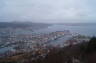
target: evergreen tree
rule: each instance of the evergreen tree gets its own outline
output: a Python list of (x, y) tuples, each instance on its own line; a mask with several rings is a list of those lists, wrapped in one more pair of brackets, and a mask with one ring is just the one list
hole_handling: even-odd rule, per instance
[(95, 52), (96, 50), (96, 37), (92, 37), (88, 44), (86, 51), (88, 53)]

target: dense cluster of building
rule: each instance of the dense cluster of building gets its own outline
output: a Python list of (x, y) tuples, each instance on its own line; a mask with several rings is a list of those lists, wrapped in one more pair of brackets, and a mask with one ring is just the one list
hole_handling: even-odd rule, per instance
[[(3, 53), (0, 53), (0, 57), (2, 57), (11, 56), (19, 53), (28, 52), (32, 52), (33, 50), (33, 54), (37, 52), (42, 55), (44, 56), (45, 53), (45, 56), (47, 52), (48, 54), (49, 50), (47, 50), (53, 46), (47, 45), (51, 42), (55, 42), (55, 40), (59, 40), (57, 39), (65, 36), (65, 38), (67, 34), (68, 35), (72, 36), (72, 35), (69, 30), (60, 31), (52, 32), (45, 34), (47, 33), (43, 34), (42, 33), (36, 34), (29, 33), (25, 34), (27, 33), (23, 34), (18, 32), (17, 34), (17, 32), (18, 30), (22, 30), (23, 29), (16, 29), (12, 30), (14, 29), (10, 29), (6, 28), (8, 29), (2, 29), (2, 31), (0, 31), (0, 47), (0, 52), (3, 51)], [(70, 40), (66, 41), (66, 43), (64, 43), (64, 45), (67, 44), (74, 42), (77, 42), (83, 39), (79, 38), (81, 39), (78, 38), (77, 40), (77, 37), (73, 37), (75, 38), (71, 38)], [(3, 47), (3, 50), (1, 50), (2, 49)]]
[[(0, 49), (4, 48), (2, 49), (4, 50), (3, 53), (4, 54), (6, 55), (7, 53), (9, 56), (8, 52), (15, 52), (13, 51), (18, 52), (26, 52), (35, 51), (49, 47), (46, 45), (49, 43), (51, 42), (49, 41), (53, 41), (65, 35), (71, 33), (67, 30), (63, 31), (59, 31), (53, 32), (46, 34), (33, 34), (27, 33), (29, 34), (22, 34), (21, 32), (21, 35), (18, 31), (19, 34), (18, 35), (16, 31), (21, 29), (17, 29), (5, 28), (7, 29), (2, 29), (2, 31), (0, 31)], [(10, 48), (11, 46), (11, 50)], [(0, 54), (2, 54), (1, 52)]]

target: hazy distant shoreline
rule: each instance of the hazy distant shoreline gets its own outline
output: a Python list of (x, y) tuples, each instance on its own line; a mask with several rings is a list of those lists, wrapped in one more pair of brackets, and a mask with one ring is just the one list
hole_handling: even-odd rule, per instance
[[(56, 24), (51, 24), (39, 23), (25, 22), (0, 22), (0, 28), (25, 28), (23, 29), (28, 28), (29, 28), (33, 30), (35, 29), (34, 33), (35, 32), (46, 32), (53, 31), (57, 31), (70, 30), (71, 32), (78, 33), (85, 35), (96, 36), (96, 32), (95, 27), (96, 27), (96, 23), (66, 23), (58, 24), (54, 23)], [(39, 29), (39, 30), (38, 31), (38, 29)]]

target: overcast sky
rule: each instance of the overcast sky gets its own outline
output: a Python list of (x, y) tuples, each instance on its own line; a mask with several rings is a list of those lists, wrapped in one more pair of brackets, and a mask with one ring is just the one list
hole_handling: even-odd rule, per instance
[(37, 22), (52, 23), (64, 23), (69, 22), (67, 23), (74, 22), (95, 22), (96, 18), (96, 0), (0, 0), (0, 21), (26, 21)]

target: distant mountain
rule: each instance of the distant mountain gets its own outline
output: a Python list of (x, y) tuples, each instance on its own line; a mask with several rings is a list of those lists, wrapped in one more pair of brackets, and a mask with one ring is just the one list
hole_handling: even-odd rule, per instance
[(41, 28), (39, 27), (45, 27), (51, 25), (49, 24), (37, 23), (25, 22), (0, 22), (0, 28), (9, 28), (7, 27), (11, 28), (9, 27), (14, 28), (24, 28), (28, 27), (39, 28), (37, 27)]

